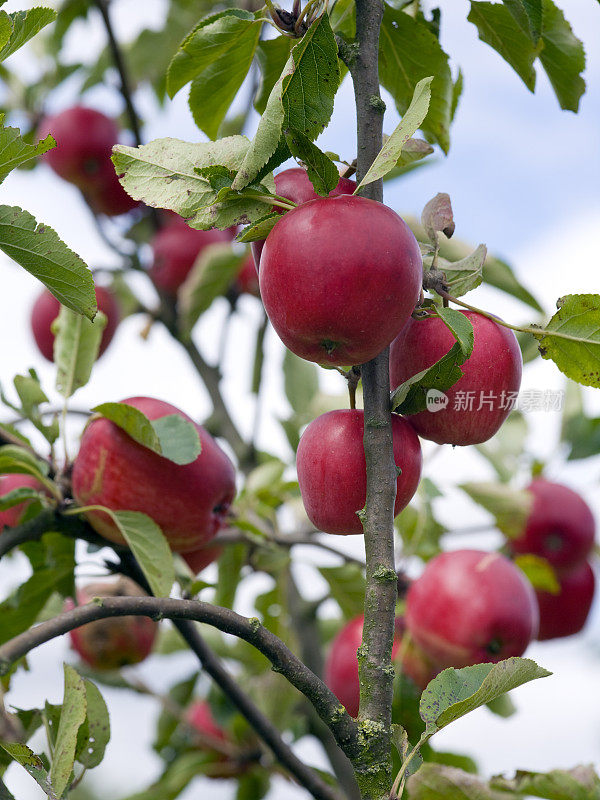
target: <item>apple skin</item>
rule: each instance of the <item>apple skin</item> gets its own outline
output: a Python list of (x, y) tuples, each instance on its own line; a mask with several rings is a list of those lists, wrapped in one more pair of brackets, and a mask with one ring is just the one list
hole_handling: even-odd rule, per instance
[(217, 741), (217, 743), (226, 743), (227, 737), (223, 729), (219, 726), (215, 720), (208, 702), (204, 700), (194, 700), (185, 713), (185, 720), (197, 733), (204, 737), (209, 737)]
[[(71, 646), (88, 665), (99, 670), (112, 670), (139, 663), (147, 657), (152, 650), (158, 630), (158, 624), (150, 618), (141, 616), (127, 616), (100, 619), (70, 631)], [(88, 584), (77, 590), (77, 599), (79, 606), (89, 603), (96, 597), (145, 596), (144, 592), (131, 580), (122, 576), (116, 581), (101, 581)], [(71, 599), (65, 603), (67, 610), (76, 607)]]
[(595, 587), (595, 578), (592, 566), (586, 561), (559, 577), (560, 593), (555, 595), (549, 592), (536, 591), (540, 617), (539, 633), (537, 637), (540, 641), (571, 636), (581, 631), (585, 624), (593, 602)]
[(187, 277), (200, 253), (210, 244), (231, 242), (232, 236), (231, 230), (222, 231), (217, 229), (203, 230), (198, 230), (191, 228), (183, 221), (173, 221), (159, 231), (153, 238), (151, 244), (153, 251), (153, 262), (149, 272), (152, 280), (157, 287), (168, 294), (175, 295)]
[(528, 490), (533, 496), (533, 504), (523, 532), (519, 537), (509, 540), (508, 545), (511, 552), (515, 554), (530, 553), (543, 557), (558, 571), (567, 571), (587, 558), (593, 548), (595, 536), (595, 521), (592, 512), (581, 496), (566, 486), (548, 481), (542, 478), (537, 478), (529, 485)]
[(87, 202), (95, 213), (110, 216), (118, 216), (129, 212), (140, 205), (140, 202), (129, 196), (121, 185), (113, 165), (112, 161), (108, 161), (100, 171), (94, 185), (84, 192)]
[(261, 295), (265, 309), (277, 333), (290, 350), (306, 360), (332, 365), (362, 364), (372, 359), (388, 346), (408, 320), (420, 296), (422, 280), (422, 262), (419, 247), (410, 229), (396, 213), (382, 204), (362, 197), (341, 195), (336, 197), (312, 200), (286, 213), (276, 224), (268, 235), (262, 255), (259, 277)]
[[(474, 347), (470, 358), (461, 368), (463, 375), (456, 384), (447, 391), (448, 404), (445, 408), (434, 412), (426, 410), (407, 417), (419, 436), (440, 444), (467, 445), (485, 442), (497, 432), (509, 414), (510, 408), (500, 408), (502, 393), (519, 392), (522, 371), (522, 357), (514, 332), (473, 311), (461, 311), (474, 325)], [(439, 317), (429, 317), (423, 320), (410, 319), (390, 346), (390, 381), (392, 391), (410, 377), (430, 367), (450, 350), (456, 339)], [(454, 410), (457, 392), (473, 392), (474, 400), (472, 410)], [(478, 410), (479, 400), (486, 395), (493, 398), (493, 408), (484, 402), (482, 408)]]
[(62, 178), (75, 184), (84, 191), (94, 189), (107, 164), (111, 164), (110, 159), (113, 145), (118, 141), (119, 133), (116, 123), (104, 114), (94, 109), (81, 106), (73, 106), (56, 115), (47, 117), (41, 122), (38, 133), (41, 138), (50, 133), (56, 140), (57, 146), (43, 155), (43, 160)]
[[(335, 410), (322, 415), (309, 424), (301, 437), (297, 453), (297, 467), (299, 484), (304, 505), (310, 520), (319, 530), (333, 534), (363, 534), (362, 524), (356, 512), (363, 508), (366, 500), (366, 464), (363, 446), (364, 414), (363, 410)], [(403, 472), (397, 478), (394, 514), (398, 514), (409, 503), (417, 488), (421, 476), (422, 456), (418, 438), (406, 420), (398, 415), (392, 414), (392, 426), (394, 461)]]
[(514, 656), (521, 656), (538, 631), (539, 613), (533, 588), (520, 570), (507, 558), (501, 554), (470, 550), (458, 550), (439, 554), (429, 561), (422, 575), (410, 585), (406, 602), (406, 623), (415, 641), (439, 667), (462, 667), (478, 663), (495, 662)]
[[(285, 170), (274, 176), (276, 194), (292, 201), (298, 205), (320, 197), (315, 191), (306, 170), (298, 167)], [(336, 187), (329, 193), (328, 197), (338, 196), (342, 194), (352, 195), (357, 187), (356, 182), (350, 179), (341, 177)], [(259, 270), (260, 259), (265, 239), (250, 243), (257, 274)], [(279, 213), (283, 213), (283, 209), (279, 209)]]
[[(42, 491), (45, 491), (44, 487), (32, 476), (24, 474), (15, 474), (0, 475), (0, 497), (22, 487), (27, 487)], [(6, 527), (13, 527), (19, 524), (21, 518), (26, 508), (30, 501), (26, 501), (0, 512), (0, 532)]]
[[(48, 290), (44, 290), (38, 297), (32, 308), (30, 320), (32, 332), (39, 351), (49, 361), (53, 361), (54, 334), (51, 329), (51, 324), (60, 313), (60, 303)], [(98, 309), (106, 315), (107, 322), (102, 334), (99, 350), (98, 357), (102, 356), (111, 342), (121, 318), (120, 310), (117, 299), (109, 290), (96, 285), (95, 290)]]
[[(337, 635), (333, 641), (326, 660), (324, 672), (324, 681), (337, 697), (351, 716), (358, 717), (360, 693), (357, 651), (361, 645), (364, 620), (364, 616), (360, 615), (346, 624)], [(406, 627), (402, 616), (395, 619), (395, 632), (392, 653), (392, 661), (397, 670), (409, 677), (418, 689), (423, 690), (438, 671), (424, 653), (409, 639), (401, 646)]]
[(260, 297), (259, 282), (255, 266), (253, 255), (251, 253), (245, 260), (238, 274), (234, 284), (235, 289), (240, 293), (244, 293), (252, 295), (258, 298)]
[(191, 552), (182, 554), (183, 558), (190, 568), (194, 575), (197, 575), (209, 565), (219, 558), (223, 550), (221, 546), (210, 546), (200, 548)]
[[(200, 425), (196, 425), (203, 450), (194, 462), (184, 465), (177, 465), (137, 443), (120, 428), (105, 418), (97, 418), (88, 424), (81, 439), (80, 449), (74, 463), (72, 479), (74, 497), (80, 505), (100, 504), (115, 510), (130, 510), (146, 513), (160, 526), (174, 552), (193, 552), (213, 538), (226, 522), (228, 510), (235, 494), (235, 471), (231, 462), (212, 437)], [(121, 401), (137, 408), (152, 420), (176, 413), (189, 421), (188, 416), (170, 404), (153, 398), (135, 397)], [(103, 512), (89, 512), (86, 517), (95, 530), (110, 541), (123, 544), (124, 540), (113, 522)]]

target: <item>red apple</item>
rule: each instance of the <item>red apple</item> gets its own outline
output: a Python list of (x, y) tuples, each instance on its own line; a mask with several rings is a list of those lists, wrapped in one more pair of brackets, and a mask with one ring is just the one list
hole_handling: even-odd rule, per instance
[[(325, 682), (343, 704), (350, 715), (354, 717), (358, 716), (360, 690), (357, 651), (362, 641), (364, 617), (360, 615), (345, 625), (335, 638), (331, 646), (325, 665)], [(410, 678), (418, 689), (422, 690), (437, 673), (430, 660), (408, 637), (404, 637), (406, 627), (402, 617), (397, 617), (395, 623), (396, 630), (392, 652), (392, 659), (397, 669)]]
[[(128, 616), (124, 617), (113, 617), (97, 620), (70, 631), (71, 645), (85, 662), (95, 669), (104, 670), (112, 670), (141, 662), (151, 653), (158, 630), (158, 624), (150, 618), (141, 616)], [(130, 578), (121, 577), (116, 581), (104, 581), (87, 584), (77, 591), (78, 605), (88, 604), (96, 597), (145, 596), (144, 592)], [(74, 602), (67, 601), (67, 608), (74, 608)]]
[(194, 575), (197, 575), (209, 565), (219, 558), (222, 552), (223, 548), (219, 546), (205, 546), (191, 552), (181, 555), (190, 568)]
[(250, 294), (256, 297), (260, 297), (259, 283), (252, 253), (244, 261), (240, 271), (237, 276), (234, 285), (238, 292)]
[[(81, 506), (97, 504), (116, 510), (131, 510), (145, 513), (158, 523), (174, 552), (193, 552), (213, 538), (224, 524), (235, 493), (235, 473), (232, 463), (215, 441), (200, 425), (196, 425), (200, 438), (202, 451), (193, 463), (178, 465), (135, 442), (119, 427), (105, 418), (97, 418), (86, 427), (74, 465), (72, 479), (74, 497)], [(140, 410), (152, 421), (174, 413), (189, 420), (183, 412), (166, 402), (146, 397), (135, 397), (121, 401)], [(124, 544), (123, 538), (110, 518), (102, 512), (90, 512), (86, 516), (97, 532), (111, 541)]]
[(286, 213), (270, 232), (261, 257), (260, 284), (261, 297), (271, 322), (286, 346), (303, 359), (334, 365), (353, 365), (369, 361), (382, 351), (399, 332), (410, 316), (420, 295), (422, 279), (422, 265), (419, 247), (410, 229), (396, 213), (382, 204), (357, 196), (342, 196), (312, 200)]
[[(358, 534), (364, 532), (357, 512), (363, 508), (366, 500), (366, 464), (363, 447), (364, 415), (363, 410), (336, 410), (322, 415), (309, 424), (301, 437), (297, 453), (297, 467), (300, 489), (306, 511), (311, 521), (319, 530), (334, 534)], [(417, 488), (420, 478), (422, 462), (421, 450), (418, 438), (404, 418), (394, 414), (392, 420), (394, 459), (401, 472), (397, 479), (394, 513), (398, 514), (409, 503)]]
[(41, 138), (50, 133), (56, 140), (58, 146), (44, 154), (43, 159), (60, 177), (75, 184), (84, 190), (97, 186), (97, 178), (105, 169), (110, 160), (113, 145), (118, 141), (119, 133), (116, 123), (104, 114), (94, 109), (80, 106), (74, 106), (56, 115), (44, 118), (38, 131)]
[(559, 577), (560, 590), (559, 594), (541, 591), (536, 591), (540, 617), (538, 640), (546, 640), (554, 638), (565, 637), (578, 633), (584, 626), (591, 608), (595, 589), (595, 579), (593, 570), (589, 562), (585, 561)]
[(232, 238), (231, 230), (222, 231), (217, 229), (205, 230), (198, 230), (191, 228), (182, 221), (173, 221), (158, 232), (151, 241), (154, 257), (149, 273), (155, 285), (160, 289), (170, 294), (175, 295), (180, 286), (184, 283), (198, 256), (208, 245), (217, 243), (230, 242)]
[[(315, 191), (306, 170), (298, 167), (285, 170), (274, 176), (276, 194), (292, 201), (298, 205), (320, 197)], [(350, 179), (341, 177), (336, 187), (328, 194), (329, 198), (343, 194), (352, 195), (357, 187), (356, 182)], [(257, 273), (259, 269), (260, 259), (265, 239), (250, 243)]]
[(509, 541), (509, 548), (514, 553), (533, 553), (546, 559), (557, 570), (568, 570), (585, 560), (593, 548), (595, 536), (595, 522), (592, 512), (581, 496), (566, 486), (548, 481), (542, 478), (536, 478), (527, 489), (533, 496), (533, 504), (523, 531), (518, 537)]
[[(497, 432), (510, 412), (520, 386), (522, 369), (521, 352), (514, 333), (486, 317), (471, 311), (461, 311), (474, 325), (474, 347), (471, 356), (461, 368), (464, 376), (445, 393), (449, 401), (445, 407), (434, 406), (407, 418), (420, 436), (440, 444), (467, 445), (485, 442)], [(430, 367), (450, 350), (455, 340), (448, 328), (439, 317), (428, 317), (422, 320), (409, 319), (392, 344), (390, 350), (390, 377), (392, 390), (412, 376)]]
[(117, 216), (127, 213), (141, 204), (128, 195), (121, 185), (111, 160), (109, 160), (98, 174), (96, 183), (88, 190), (84, 192), (87, 202), (95, 213), (110, 216)]
[[(34, 338), (40, 352), (48, 361), (53, 361), (54, 334), (51, 329), (51, 324), (60, 313), (60, 303), (48, 290), (44, 290), (38, 297), (32, 308), (31, 317), (31, 326)], [(120, 320), (120, 309), (116, 298), (109, 290), (96, 285), (95, 289), (98, 308), (107, 316), (107, 322), (102, 334), (98, 357), (105, 352), (113, 337)]]
[[(38, 490), (45, 491), (43, 486), (32, 476), (24, 474), (8, 474), (0, 476), (0, 497), (1, 497), (19, 488), (24, 487), (32, 488)], [(27, 506), (32, 501), (26, 501), (0, 512), (0, 532), (6, 527), (13, 527), (18, 525)]]
[(460, 550), (438, 554), (427, 564), (421, 577), (412, 583), (407, 595), (406, 608), (406, 623), (414, 639), (440, 668), (459, 667), (486, 662), (496, 662), (512, 656), (521, 656), (538, 631), (539, 615), (534, 590), (521, 571), (504, 555), (473, 550)]
[(210, 743), (210, 740), (214, 740), (217, 750), (220, 744), (227, 742), (227, 737), (223, 729), (219, 726), (215, 720), (208, 702), (204, 700), (194, 700), (185, 713), (185, 719), (189, 726), (202, 737), (202, 742), (205, 746)]

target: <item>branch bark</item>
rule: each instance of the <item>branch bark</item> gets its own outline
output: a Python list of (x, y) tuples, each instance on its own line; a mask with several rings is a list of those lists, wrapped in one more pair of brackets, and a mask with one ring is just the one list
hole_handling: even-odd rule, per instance
[[(367, 471), (367, 496), (362, 518), (365, 537), (366, 573), (365, 619), (362, 644), (359, 651), (360, 699), (359, 724), (365, 746), (360, 760), (354, 765), (363, 800), (380, 800), (389, 795), (391, 783), (391, 712), (393, 693), (393, 669), (391, 663), (397, 583), (394, 564), (393, 517), (396, 486), (396, 473), (393, 455), (389, 393), (388, 349), (362, 367), (364, 406), (364, 443)], [(353, 81), (357, 114), (357, 178), (359, 183), (382, 147), (383, 114), (385, 107), (380, 95), (378, 69), (379, 34), (383, 13), (382, 0), (356, 0), (357, 33), (356, 46), (350, 51), (349, 66)], [(382, 181), (365, 186), (361, 193), (372, 200), (383, 201)]]

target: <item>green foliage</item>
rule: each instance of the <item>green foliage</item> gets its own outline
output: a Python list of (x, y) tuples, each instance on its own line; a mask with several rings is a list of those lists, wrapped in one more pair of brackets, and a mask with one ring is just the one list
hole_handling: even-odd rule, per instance
[(329, 157), (313, 144), (309, 138), (299, 131), (287, 130), (284, 133), (286, 143), (292, 156), (306, 165), (309, 178), (316, 193), (326, 197), (337, 185), (340, 176), (337, 169)]
[(246, 252), (235, 252), (229, 244), (212, 244), (202, 250), (197, 260), (178, 293), (178, 298), (180, 314), (179, 323), (182, 336), (189, 338), (194, 327), (199, 318), (212, 304), (216, 298), (225, 295), (241, 268), (247, 256)]
[(441, 494), (428, 478), (423, 478), (417, 491), (416, 497), (395, 519), (394, 524), (395, 530), (402, 540), (402, 552), (404, 557), (417, 556), (423, 560), (427, 561), (442, 551), (440, 541), (447, 528), (439, 522), (435, 515), (433, 507), (433, 500)]
[(177, 414), (172, 414), (151, 421), (138, 409), (125, 403), (107, 402), (94, 407), (92, 411), (108, 419), (119, 427), (138, 443), (178, 465), (184, 465), (194, 462), (201, 452), (201, 446), (198, 431), (193, 422)]
[[(570, 378), (586, 386), (600, 387), (600, 295), (592, 294), (566, 296), (557, 301), (558, 310), (540, 333), (535, 334), (542, 358), (553, 360), (561, 371)], [(561, 336), (551, 336), (551, 332), (555, 332)]]
[(385, 3), (380, 39), (379, 69), (381, 83), (392, 95), (398, 112), (402, 115), (407, 111), (419, 82), (431, 75), (435, 76), (431, 85), (431, 98), (428, 112), (421, 126), (424, 135), (430, 142), (439, 144), (444, 152), (448, 151), (450, 144), (449, 133), (453, 87), (447, 54), (442, 49), (436, 37), (422, 18), (415, 18)]
[(339, 605), (345, 619), (351, 619), (363, 613), (366, 586), (365, 582), (364, 571), (358, 564), (347, 563), (337, 567), (320, 567), (319, 572), (328, 583), (331, 596)]
[[(12, 170), (46, 152), (55, 146), (55, 142), (52, 136), (48, 135), (45, 139), (40, 141), (35, 145), (30, 144), (22, 138), (19, 129), (1, 126), (0, 131), (0, 184)], [(0, 118), (1, 123), (4, 118)]]
[(569, 446), (568, 460), (576, 460), (591, 457), (598, 454), (600, 450), (600, 418), (587, 415), (583, 405), (581, 388), (575, 383), (568, 381), (567, 386), (561, 433), (561, 440)]
[(474, 343), (473, 327), (469, 319), (463, 314), (453, 309), (436, 307), (436, 312), (452, 333), (456, 340), (447, 354), (429, 368), (418, 373), (410, 378), (394, 390), (392, 394), (392, 409), (403, 414), (412, 414), (424, 410), (426, 406), (426, 397), (429, 390), (434, 389), (442, 392), (446, 391), (463, 376), (460, 367), (471, 355)]
[(78, 732), (86, 717), (86, 694), (84, 682), (73, 668), (64, 664), (64, 695), (58, 728), (55, 734), (51, 771), (50, 775), (52, 784), (59, 798), (70, 782), (70, 777), (74, 766)]
[(8, 473), (25, 474), (33, 476), (55, 496), (58, 496), (56, 488), (53, 482), (47, 477), (49, 468), (47, 463), (23, 448), (15, 445), (5, 445), (0, 448), (0, 475)]
[[(444, 273), (449, 292), (454, 297), (460, 297), (478, 287), (483, 279), (483, 270), (487, 255), (487, 247), (481, 243), (472, 253), (459, 260), (454, 262), (438, 257), (436, 267)], [(433, 266), (434, 257), (431, 253), (423, 259), (424, 268), (427, 269)]]
[(38, 224), (32, 215), (18, 207), (0, 206), (0, 249), (43, 283), (61, 303), (71, 309), (92, 319), (97, 311), (93, 280), (90, 271), (82, 260), (63, 243), (54, 230), (42, 224)]
[(600, 779), (591, 765), (582, 765), (570, 770), (555, 769), (545, 774), (527, 771), (518, 771), (513, 779), (506, 779), (500, 776), (492, 778), (490, 782), (492, 788), (507, 792), (514, 792), (520, 796), (525, 795), (543, 798), (547, 800), (589, 800), (600, 796)]
[(533, 504), (533, 495), (526, 490), (518, 490), (501, 483), (485, 482), (470, 482), (460, 485), (473, 501), (480, 505), (493, 515), (497, 528), (510, 538), (516, 538), (522, 533)]
[(523, 554), (515, 557), (514, 562), (526, 576), (535, 589), (556, 594), (560, 593), (560, 585), (555, 572), (551, 564), (544, 558), (531, 554)]
[[(49, 800), (59, 800), (50, 783), (48, 773), (41, 758), (34, 753), (27, 745), (17, 742), (4, 742), (0, 741), (0, 747), (16, 762), (21, 765), (36, 782), (45, 793)], [(8, 798), (12, 797), (8, 794)]]
[(49, 401), (41, 386), (38, 376), (34, 369), (30, 369), (27, 375), (16, 375), (13, 381), (20, 403), (19, 405), (10, 402), (0, 387), (0, 398), (5, 405), (15, 411), (19, 417), (29, 420), (51, 445), (55, 442), (59, 435), (59, 426), (56, 417), (48, 426), (44, 422), (44, 415), (39, 407)]
[(256, 57), (261, 73), (261, 78), (257, 92), (254, 99), (254, 107), (259, 114), (264, 113), (270, 94), (280, 77), (289, 58), (293, 44), (293, 39), (285, 36), (280, 36), (274, 39), (269, 39), (259, 42), (256, 52)]
[(98, 310), (93, 322), (63, 305), (59, 315), (52, 323), (51, 330), (55, 336), (54, 345), (54, 360), (57, 367), (56, 387), (66, 400), (80, 388), (86, 385), (90, 378), (92, 369), (97, 359), (103, 331), (107, 323), (107, 316)]
[[(0, 62), (3, 61), (19, 49), (42, 29), (56, 18), (56, 12), (51, 8), (37, 7), (24, 11), (13, 12), (8, 15), (4, 12), (0, 12), (3, 20), (0, 29)], [(8, 17), (10, 28), (7, 24), (6, 17)]]

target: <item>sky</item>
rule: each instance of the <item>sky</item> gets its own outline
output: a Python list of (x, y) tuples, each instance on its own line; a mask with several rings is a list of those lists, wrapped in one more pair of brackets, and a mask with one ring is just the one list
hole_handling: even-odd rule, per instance
[[(386, 186), (386, 202), (400, 213), (417, 214), (437, 191), (450, 192), (456, 221), (456, 235), (506, 258), (551, 314), (557, 297), (572, 292), (600, 292), (596, 235), (600, 222), (600, 53), (598, 41), (600, 10), (592, 0), (563, 0), (559, 3), (587, 48), (587, 89), (578, 115), (561, 111), (542, 71), (534, 96), (495, 52), (478, 40), (476, 29), (466, 21), (468, 2), (442, 0), (442, 43), (465, 72), (465, 87), (452, 132), (452, 146), (448, 157), (437, 155), (434, 164)], [(600, 702), (595, 688), (600, 662), (600, 611), (597, 604), (584, 635), (563, 641), (533, 645), (526, 653), (555, 674), (513, 693), (520, 713), (506, 721), (480, 709), (437, 735), (437, 747), (472, 754), (485, 774), (600, 762)], [(87, 387), (76, 394), (74, 408), (141, 394), (164, 398), (201, 420), (211, 411), (208, 400), (183, 356), (156, 325), (145, 342), (139, 335), (145, 320), (135, 317), (125, 320)], [(92, 267), (115, 264), (114, 257), (99, 238), (89, 214), (74, 190), (41, 165), (34, 172), (14, 173), (3, 183), (3, 202), (24, 207), (57, 231)], [(112, 714), (113, 738), (104, 764), (90, 774), (90, 782), (102, 787), (102, 797), (117, 798), (142, 787), (158, 772), (160, 762), (146, 751), (158, 706), (146, 698), (129, 698), (114, 690), (105, 692)], [(0, 260), (0, 299), (1, 383), (9, 387), (13, 375), (34, 365), (51, 397), (55, 371), (35, 350), (26, 317), (40, 288), (34, 279), (2, 256)], [(437, 506), (441, 519), (469, 524), (488, 521), (454, 486), (461, 481), (492, 479), (488, 465), (472, 452), (425, 446), (426, 473), (449, 493)], [(528, 414), (530, 451), (548, 463), (547, 476), (576, 488), (600, 515), (599, 459), (567, 464), (558, 442), (559, 414), (535, 412)], [(260, 318), (259, 301), (246, 297), (232, 326), (225, 362), (223, 390), (243, 431), (249, 432), (252, 422), (252, 400), (246, 400), (251, 370), (251, 342)], [(8, 701), (21, 708), (61, 699), (63, 659), (75, 660), (62, 639), (31, 654), (32, 672), (18, 674)], [(276, 420), (290, 412), (282, 391), (281, 346), (272, 330), (267, 338), (267, 362), (260, 445), (289, 459), (289, 451)], [(168, 135), (192, 141), (200, 140), (182, 92), (160, 112), (149, 95), (139, 96), (147, 140)], [(351, 87), (347, 81), (338, 94), (333, 122), (318, 142), (322, 147), (353, 156), (354, 115)], [(153, 657), (134, 672), (160, 692), (195, 668), (194, 659), (185, 654), (167, 658)], [(162, 0), (145, 0), (143, 14), (135, 0), (114, 0), (114, 16), (119, 37), (127, 38), (143, 25), (160, 25)], [(92, 19), (87, 26), (75, 26), (66, 43), (69, 57), (90, 57), (104, 42), (102, 27)], [(198, 325), (194, 337), (208, 359), (216, 359), (218, 334), (227, 309), (219, 301)], [(516, 322), (532, 321), (526, 307), (484, 287), (473, 296), (475, 303)], [(539, 360), (525, 371), (523, 388), (562, 390), (565, 382), (552, 363)], [(323, 591), (310, 566), (322, 557), (305, 548), (298, 551), (298, 577), (309, 595)], [(12, 767), (6, 781), (18, 800), (36, 800), (42, 796), (27, 775)], [(191, 800), (200, 789), (218, 800), (234, 798), (234, 788), (226, 782), (190, 786), (181, 798)], [(121, 112), (119, 98), (107, 88), (90, 93), (86, 100), (109, 113)], [(1, 569), (3, 594), (27, 575), (25, 563), (17, 560)], [(253, 596), (266, 586), (259, 576), (251, 579), (242, 596), (242, 611), (251, 611)], [(49, 110), (62, 109), (76, 101), (72, 84), (50, 99)], [(269, 800), (306, 797), (304, 792), (277, 781)], [(323, 372), (321, 387), (344, 398), (341, 377)], [(297, 750), (314, 764), (324, 763), (317, 747), (304, 740)], [(492, 547), (498, 543), (496, 535), (469, 538), (467, 546)], [(584, 391), (587, 408), (600, 414), (598, 392)], [(389, 97), (384, 130), (392, 131), (398, 120)], [(342, 543), (351, 553), (362, 554), (361, 537), (350, 537)], [(135, 285), (149, 302), (153, 296), (142, 276)], [(526, 463), (516, 477), (517, 486), (527, 483)], [(72, 423), (71, 446), (75, 451), (79, 425)], [(3, 8), (16, 11), (25, 4), (11, 0)], [(449, 539), (449, 547), (465, 547), (464, 539)], [(26, 70), (31, 66), (25, 54), (18, 63)]]

